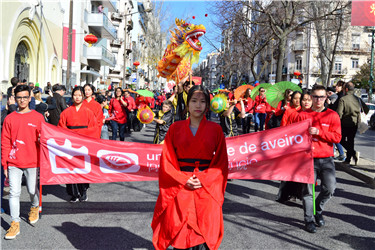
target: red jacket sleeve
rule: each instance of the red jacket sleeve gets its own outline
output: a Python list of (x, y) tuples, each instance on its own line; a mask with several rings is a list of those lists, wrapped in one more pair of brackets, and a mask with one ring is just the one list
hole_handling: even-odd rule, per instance
[(332, 112), (330, 113), (331, 123), (328, 131), (326, 131), (322, 129), (319, 130), (319, 134), (315, 136), (318, 138), (319, 138), (324, 141), (331, 143), (340, 143), (342, 137), (341, 132), (341, 121), (338, 114), (336, 112)]
[(5, 119), (2, 130), (1, 139), (1, 163), (5, 171), (6, 168), (7, 170), (8, 165), (7, 165), (9, 154), (11, 150), (12, 146), (10, 131), (10, 125), (8, 121), (8, 119)]

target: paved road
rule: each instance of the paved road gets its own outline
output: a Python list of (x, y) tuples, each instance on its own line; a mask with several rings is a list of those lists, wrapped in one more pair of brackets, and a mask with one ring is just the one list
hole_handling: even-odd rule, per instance
[(375, 161), (375, 130), (371, 130), (369, 129), (363, 134), (362, 135), (358, 133), (357, 134), (355, 138), (355, 149), (361, 153), (360, 157), (361, 157)]
[[(318, 230), (316, 234), (307, 233), (303, 229), (303, 214), (301, 201), (291, 202), (285, 205), (273, 201), (278, 190), (278, 182), (274, 181), (244, 180), (234, 180), (228, 183), (223, 209), (224, 213), (225, 234), (220, 249), (372, 249), (375, 244), (375, 192), (359, 180), (344, 172), (337, 171), (337, 189), (334, 198), (327, 204), (325, 215), (327, 226)], [(67, 202), (69, 198), (65, 191), (64, 185), (44, 186), (43, 191), (43, 215), (40, 221), (34, 226), (29, 225), (26, 221), (29, 203), (26, 188), (23, 187), (21, 199), (21, 233), (14, 241), (1, 240), (1, 249), (152, 249), (152, 231), (150, 227), (155, 203), (158, 193), (158, 182), (124, 182), (120, 183), (92, 184), (89, 190), (89, 202), (83, 203), (71, 204)], [(153, 126), (148, 125), (141, 133), (133, 133), (128, 141), (152, 142)], [(3, 236), (10, 223), (10, 217), (8, 212), (2, 216), (1, 231)], [(4, 203), (7, 205), (7, 196)]]

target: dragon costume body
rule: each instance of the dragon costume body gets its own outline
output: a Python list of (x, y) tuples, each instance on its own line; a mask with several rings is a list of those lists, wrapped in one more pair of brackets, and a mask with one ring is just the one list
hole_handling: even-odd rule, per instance
[(162, 58), (158, 63), (157, 69), (159, 73), (158, 75), (167, 79), (167, 81), (172, 80), (178, 82), (186, 76), (188, 75), (191, 69), (191, 65), (199, 61), (199, 55), (202, 48), (199, 39), (200, 36), (204, 35), (206, 31), (204, 25), (196, 25), (188, 23), (181, 19), (181, 20), (176, 18), (175, 22), (178, 28), (173, 31), (170, 31), (172, 36), (169, 44), (168, 45)]

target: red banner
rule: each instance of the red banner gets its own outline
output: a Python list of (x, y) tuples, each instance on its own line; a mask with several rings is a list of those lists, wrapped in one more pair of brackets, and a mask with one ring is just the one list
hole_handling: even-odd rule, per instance
[[(67, 27), (63, 27), (63, 59), (67, 60), (68, 58), (68, 50), (69, 32), (69, 28)], [(72, 29), (72, 62), (75, 62), (75, 47), (76, 33), (75, 29)]]
[(352, 6), (351, 25), (354, 26), (375, 26), (375, 1), (358, 1), (354, 0), (353, 2), (352, 0)]
[[(40, 181), (41, 185), (65, 184), (70, 183), (99, 183), (133, 181), (149, 181), (158, 179), (159, 162), (162, 149), (162, 145), (113, 141), (90, 138), (72, 132), (68, 130), (45, 123), (42, 126), (40, 160)], [(311, 137), (307, 131), (311, 121), (307, 120), (289, 126), (230, 138), (227, 139), (227, 149), (229, 160), (229, 179), (255, 179), (292, 181), (306, 183), (313, 183), (314, 176), (313, 169), (313, 161), (311, 147)]]

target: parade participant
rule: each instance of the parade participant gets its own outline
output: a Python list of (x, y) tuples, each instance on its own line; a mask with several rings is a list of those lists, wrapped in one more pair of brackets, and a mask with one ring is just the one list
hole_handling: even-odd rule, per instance
[(255, 132), (259, 131), (257, 130), (263, 131), (266, 117), (266, 112), (267, 102), (266, 98), (265, 93), (266, 90), (262, 87), (260, 88), (259, 89), (259, 95), (255, 97), (254, 112), (254, 114)]
[[(305, 91), (302, 95), (299, 91), (295, 91), (292, 95), (292, 104), (291, 108), (285, 111), (283, 118), (281, 122), (281, 126), (286, 126), (290, 124), (294, 123), (300, 112), (311, 108), (312, 102), (310, 94)], [(279, 188), (279, 191), (277, 196), (276, 201), (283, 203), (288, 200), (297, 198), (302, 199), (302, 192), (303, 184), (289, 181), (281, 181)]]
[[(49, 96), (47, 99), (46, 103), (49, 105), (53, 105), (54, 101), (56, 102), (56, 109), (49, 110), (48, 122), (56, 126), (58, 125), (60, 119), (60, 115), (62, 111), (64, 111), (67, 107), (67, 105), (64, 98), (63, 99), (64, 92), (62, 86), (58, 84), (56, 84), (52, 86), (53, 96), (54, 97)], [(56, 100), (51, 100), (53, 98)]]
[(185, 120), (188, 118), (187, 113), (187, 99), (188, 93), (190, 88), (195, 85), (194, 81), (193, 80), (190, 85), (190, 81), (187, 81), (187, 80), (189, 76), (188, 74), (183, 80), (179, 82), (178, 87), (177, 103), (176, 112), (176, 117), (175, 119), (176, 121), (181, 120)]
[(109, 140), (109, 136), (108, 127), (106, 119), (107, 119), (111, 116), (109, 116), (108, 107), (108, 102), (107, 98), (103, 95), (98, 95), (96, 99), (99, 104), (101, 105), (103, 113), (103, 125), (101, 129), (101, 139), (105, 139)]
[[(308, 132), (312, 135), (312, 147), (314, 162), (314, 183), (316, 183), (316, 179), (319, 177), (321, 181), (321, 190), (315, 201), (315, 206), (316, 210), (315, 221), (318, 227), (324, 226), (325, 222), (322, 215), (325, 203), (331, 198), (334, 192), (336, 184), (335, 167), (333, 159), (333, 143), (338, 143), (341, 139), (341, 128), (340, 119), (337, 113), (330, 109), (325, 108), (324, 104), (327, 97), (325, 86), (317, 85), (312, 88), (312, 105), (311, 109), (306, 110), (300, 113), (296, 120), (299, 121), (309, 119), (313, 122)], [(313, 203), (312, 184), (305, 184), (303, 191), (303, 201), (305, 228), (309, 233), (316, 233), (316, 227), (314, 223), (314, 212)]]
[(158, 111), (154, 120), (157, 124), (155, 128), (154, 144), (163, 144), (165, 136), (169, 128), (172, 124), (174, 120), (174, 115), (172, 111), (172, 109), (173, 105), (171, 101), (167, 100), (163, 102), (162, 106), (162, 110)]
[(189, 114), (188, 120), (179, 121), (172, 124), (166, 136), (161, 158), (159, 177), (159, 196), (156, 204), (152, 223), (153, 235), (153, 244), (156, 249), (166, 249), (171, 245), (177, 249), (185, 249), (195, 247), (192, 249), (218, 249), (222, 240), (224, 231), (222, 208), (228, 173), (228, 159), (225, 140), (221, 127), (215, 123), (206, 120), (205, 113), (209, 107), (209, 93), (203, 86), (197, 85), (190, 89), (187, 99)]
[(39, 219), (39, 194), (37, 185), (38, 175), (38, 170), (39, 140), (41, 125), (44, 120), (43, 116), (34, 110), (30, 110), (29, 103), (31, 101), (30, 88), (26, 85), (18, 85), (14, 90), (15, 98), (18, 105), (18, 112), (13, 112), (6, 117), (3, 124), (1, 145), (2, 153), (2, 158), (1, 163), (4, 169), (4, 175), (9, 178), (9, 185), (10, 189), (9, 200), (10, 213), (12, 220), (11, 225), (6, 234), (4, 239), (15, 239), (20, 232), (20, 200), (22, 177), (23, 173), (26, 178), (27, 189), (30, 196), (31, 203), (31, 207), (29, 215), (29, 222), (34, 225)]
[[(250, 96), (251, 92), (251, 90), (249, 87), (245, 92), (243, 100), (244, 105), (245, 109), (245, 116), (242, 120), (243, 134), (249, 133), (250, 132), (251, 122), (253, 116), (254, 102), (251, 98)], [(236, 106), (240, 111), (240, 104), (239, 102)]]
[[(58, 126), (68, 129), (79, 134), (96, 138), (97, 128), (97, 120), (93, 112), (85, 105), (83, 105), (84, 89), (80, 86), (78, 86), (73, 89), (72, 93), (73, 105), (68, 108), (62, 112), (60, 116), (60, 120)], [(80, 201), (83, 202), (88, 200), (87, 193), (87, 189), (89, 188), (89, 184), (82, 183), (84, 184), (67, 184), (67, 193), (72, 196), (69, 202), (76, 202)]]
[[(236, 120), (237, 119), (241, 119), (245, 117), (245, 109), (244, 104), (242, 98), (240, 98), (239, 102), (235, 99), (231, 101), (227, 101), (226, 109), (222, 112), (220, 114), (220, 124), (224, 133), (225, 137), (231, 137), (239, 135), (238, 130), (238, 126)], [(236, 104), (240, 104), (240, 107), (241, 111), (236, 107)]]
[(345, 84), (344, 91), (345, 95), (340, 98), (337, 110), (337, 112), (341, 120), (342, 134), (342, 139), (340, 144), (347, 150), (346, 155), (345, 163), (350, 164), (352, 157), (354, 160), (355, 165), (357, 165), (359, 158), (359, 152), (354, 150), (354, 141), (358, 126), (361, 120), (361, 111), (366, 114), (370, 111), (367, 106), (362, 99), (354, 95), (354, 85), (351, 81)]
[(84, 85), (85, 101), (84, 99), (83, 104), (93, 112), (97, 121), (97, 129), (96, 138), (100, 138), (101, 134), (101, 130), (103, 125), (103, 113), (101, 105), (96, 101), (95, 101), (94, 97), (95, 87), (91, 84), (86, 84)]
[(117, 133), (119, 133), (120, 141), (124, 141), (125, 139), (125, 127), (127, 120), (126, 110), (126, 106), (128, 105), (127, 101), (123, 99), (122, 94), (123, 93), (121, 87), (117, 87), (115, 90), (115, 97), (111, 99), (109, 106), (109, 113), (111, 117), (111, 121), (110, 121), (112, 129), (112, 140), (116, 140), (117, 138)]
[(136, 105), (133, 97), (131, 96), (129, 91), (127, 90), (125, 90), (124, 93), (124, 98), (128, 105), (126, 106), (127, 122), (126, 124), (127, 130), (128, 133), (131, 134), (132, 122), (134, 118), (134, 112), (136, 109)]
[(285, 109), (281, 122), (281, 125), (279, 126), (285, 126), (291, 124), (299, 113), (298, 112), (301, 108), (301, 103), (300, 105), (301, 97), (301, 92), (297, 91), (294, 91), (291, 96), (290, 108)]
[(279, 105), (275, 108), (269, 105), (267, 107), (267, 115), (265, 123), (266, 125), (266, 129), (270, 129), (273, 128), (278, 127), (281, 125), (281, 121), (285, 111), (289, 109), (291, 105), (291, 97), (293, 92), (291, 89), (287, 89), (284, 91), (284, 95), (283, 100), (282, 100), (277, 104)]

